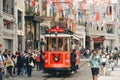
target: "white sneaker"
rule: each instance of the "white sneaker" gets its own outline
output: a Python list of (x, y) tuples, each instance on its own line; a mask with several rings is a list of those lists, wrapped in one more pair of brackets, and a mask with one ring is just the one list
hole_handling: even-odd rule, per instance
[(74, 74), (74, 71), (70, 72), (73, 74)]

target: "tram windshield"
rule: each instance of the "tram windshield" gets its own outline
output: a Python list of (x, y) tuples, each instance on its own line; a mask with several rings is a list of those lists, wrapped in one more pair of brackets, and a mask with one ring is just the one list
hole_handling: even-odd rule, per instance
[(65, 37), (47, 37), (46, 40), (46, 51), (69, 51), (69, 46), (68, 48), (69, 42), (69, 38)]

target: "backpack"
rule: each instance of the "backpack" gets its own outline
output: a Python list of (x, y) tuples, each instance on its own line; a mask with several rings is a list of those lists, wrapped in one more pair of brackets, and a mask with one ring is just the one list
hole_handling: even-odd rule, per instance
[(8, 56), (10, 55), (7, 55), (7, 61), (5, 61), (9, 64), (11, 64), (13, 62), (11, 58), (12, 58), (12, 55)]
[(36, 57), (36, 62), (40, 62), (40, 56), (38, 54)]

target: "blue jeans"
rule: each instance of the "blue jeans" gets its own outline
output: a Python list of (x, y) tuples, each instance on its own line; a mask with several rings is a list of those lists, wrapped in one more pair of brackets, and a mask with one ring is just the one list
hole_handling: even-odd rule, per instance
[(25, 64), (22, 68), (21, 66), (21, 72), (26, 74), (27, 72), (27, 68)]
[(0, 80), (4, 80), (2, 78), (2, 69), (0, 67)]

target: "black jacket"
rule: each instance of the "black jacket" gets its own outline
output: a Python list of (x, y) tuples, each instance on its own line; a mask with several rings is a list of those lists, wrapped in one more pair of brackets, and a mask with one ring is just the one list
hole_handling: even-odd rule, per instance
[(76, 62), (76, 54), (72, 52), (70, 58), (70, 62)]

